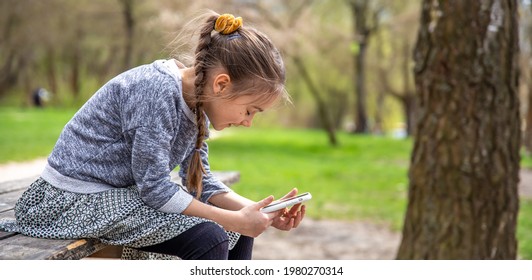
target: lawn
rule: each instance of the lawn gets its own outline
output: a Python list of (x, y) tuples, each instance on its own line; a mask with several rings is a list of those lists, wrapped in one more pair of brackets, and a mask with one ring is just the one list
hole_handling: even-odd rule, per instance
[(65, 123), (72, 117), (75, 112), (74, 110), (70, 110), (48, 109), (44, 110), (36, 109), (24, 109), (6, 108), (0, 107), (0, 164), (12, 161), (19, 161), (30, 160), (39, 157), (45, 157), (50, 153)]
[[(341, 144), (338, 148), (329, 146), (325, 134), (319, 131), (290, 129), (262, 129), (258, 128), (246, 129), (235, 128), (220, 133), (208, 141), (210, 148), (210, 161), (212, 170), (237, 170), (241, 172), (241, 181), (232, 187), (240, 193), (253, 199), (260, 199), (272, 194), (278, 198), (296, 186), (301, 192), (308, 191), (313, 194), (313, 199), (307, 203), (309, 216), (318, 219), (364, 220), (388, 225), (395, 230), (400, 231), (406, 203), (406, 196), (408, 184), (407, 172), (412, 142), (408, 140), (399, 140), (386, 137), (370, 136), (356, 136), (342, 133), (338, 135)], [(73, 110), (46, 110), (0, 108), (0, 163), (25, 160), (46, 156), (51, 150), (63, 126), (74, 113)], [(522, 200), (518, 225), (519, 253), (521, 258), (532, 260), (532, 202)], [(525, 166), (532, 161), (526, 156), (522, 162)]]
[(234, 189), (255, 199), (260, 199), (270, 194), (280, 198), (294, 186), (303, 192), (312, 192), (314, 199), (308, 203), (310, 216), (316, 218), (328, 218), (354, 220), (370, 219), (375, 222), (386, 223), (396, 229), (400, 229), (405, 205), (408, 158), (411, 142), (407, 140), (397, 140), (381, 137), (338, 134), (341, 147), (331, 147), (327, 142), (326, 136), (321, 131), (293, 130), (234, 129), (209, 142), (211, 169), (239, 170), (242, 174), (240, 183), (234, 186)]

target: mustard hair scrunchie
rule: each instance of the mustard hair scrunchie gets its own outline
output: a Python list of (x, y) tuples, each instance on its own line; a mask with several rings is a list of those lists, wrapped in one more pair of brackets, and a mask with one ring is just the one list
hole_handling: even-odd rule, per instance
[(231, 14), (223, 14), (218, 17), (218, 18), (215, 23), (214, 30), (224, 35), (227, 35), (232, 33), (236, 31), (243, 25), (243, 21), (241, 17), (236, 17), (236, 18)]

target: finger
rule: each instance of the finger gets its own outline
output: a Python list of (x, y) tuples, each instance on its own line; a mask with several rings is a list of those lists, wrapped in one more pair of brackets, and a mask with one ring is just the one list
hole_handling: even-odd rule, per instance
[(288, 214), (286, 208), (284, 208), (276, 212), (278, 213), (277, 217), (282, 217), (287, 215)]
[(293, 217), (289, 219), (289, 222), (286, 228), (286, 230), (290, 230), (290, 229), (294, 228), (295, 218), (294, 219)]
[(304, 204), (301, 209), (301, 220), (303, 220), (306, 214), (306, 207)]
[(302, 214), (303, 216), (302, 212), (298, 212), (294, 222), (294, 228), (297, 228), (302, 220)]
[(271, 195), (256, 203), (254, 206), (255, 209), (260, 209), (272, 203), (274, 199), (272, 195)]
[(299, 203), (297, 204), (296, 204), (290, 208), (289, 214), (292, 216), (294, 216), (299, 210), (302, 205), (303, 204)]
[(278, 211), (274, 212), (264, 213), (267, 215), (270, 222), (274, 222), (272, 221), (280, 216), (279, 215), (278, 212), (280, 211)]
[(294, 188), (284, 196), (281, 199), (289, 198), (294, 196), (298, 193), (298, 189), (296, 188)]

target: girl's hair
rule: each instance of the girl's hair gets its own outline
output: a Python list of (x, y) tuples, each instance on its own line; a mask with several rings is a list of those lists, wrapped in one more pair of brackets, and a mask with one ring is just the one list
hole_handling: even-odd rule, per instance
[(233, 99), (245, 95), (254, 95), (258, 102), (269, 100), (290, 100), (289, 96), (284, 87), (285, 79), (285, 67), (280, 53), (267, 36), (253, 28), (243, 26), (241, 18), (235, 18), (228, 14), (220, 15), (210, 10), (205, 16), (199, 30), (199, 37), (194, 57), (195, 83), (194, 97), (196, 101), (195, 106), (195, 111), (198, 129), (198, 133), (194, 151), (190, 161), (187, 173), (187, 187), (189, 191), (195, 191), (198, 199), (201, 195), (202, 189), (202, 177), (205, 172), (199, 152), (208, 133), (208, 127), (206, 127), (206, 117), (203, 111), (203, 103), (209, 101), (212, 96), (204, 96), (204, 89), (209, 75), (213, 69), (224, 68), (231, 80), (232, 89), (229, 94), (225, 94), (223, 98)]

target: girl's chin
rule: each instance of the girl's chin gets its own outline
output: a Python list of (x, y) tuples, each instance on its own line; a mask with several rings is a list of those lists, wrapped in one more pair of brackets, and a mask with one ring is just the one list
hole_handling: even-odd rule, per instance
[(233, 126), (230, 124), (223, 124), (225, 125), (215, 126), (213, 124), (213, 129), (217, 131), (220, 131), (224, 129)]

